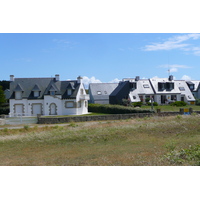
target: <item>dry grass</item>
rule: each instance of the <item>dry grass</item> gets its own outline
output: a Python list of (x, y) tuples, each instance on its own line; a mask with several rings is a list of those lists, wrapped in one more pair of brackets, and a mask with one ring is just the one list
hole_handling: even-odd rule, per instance
[[(178, 150), (186, 148), (190, 145), (199, 144), (200, 138), (200, 134), (199, 115), (194, 116), (183, 116), (156, 118), (158, 117), (139, 119), (135, 119), (116, 121), (73, 123), (67, 126), (40, 127), (29, 128), (28, 126), (18, 130), (13, 130), (5, 129), (0, 131), (0, 165), (7, 166), (48, 166), (62, 165), (79, 166), (83, 165), (90, 166), (148, 166), (177, 165), (164, 156), (173, 150)], [(184, 162), (180, 165), (190, 165), (190, 162)]]

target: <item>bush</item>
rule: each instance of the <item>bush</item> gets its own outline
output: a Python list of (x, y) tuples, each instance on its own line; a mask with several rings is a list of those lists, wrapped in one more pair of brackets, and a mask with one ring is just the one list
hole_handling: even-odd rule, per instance
[[(157, 102), (153, 102), (153, 106), (158, 106), (158, 103)], [(151, 106), (151, 103), (149, 101), (148, 106)]]
[(195, 165), (200, 166), (200, 145), (196, 144), (198, 145), (190, 146), (186, 149), (182, 149), (178, 151), (177, 150), (173, 150), (165, 156), (171, 164), (179, 165), (182, 164), (186, 163), (194, 166)]
[(99, 113), (114, 114), (119, 114), (136, 113), (149, 113), (153, 111), (147, 110), (141, 110), (135, 109), (132, 107), (128, 107), (120, 105), (101, 104), (89, 104), (88, 107), (88, 111), (91, 112)]
[(135, 102), (131, 104), (135, 107), (141, 107), (143, 103), (141, 102)]
[(196, 105), (200, 106), (200, 99), (196, 99)]
[(7, 115), (8, 115), (10, 111), (9, 108), (10, 107), (0, 107), (0, 115), (4, 114)]
[(169, 105), (174, 106), (181, 107), (182, 106), (186, 106), (187, 104), (183, 101), (177, 101), (172, 103)]

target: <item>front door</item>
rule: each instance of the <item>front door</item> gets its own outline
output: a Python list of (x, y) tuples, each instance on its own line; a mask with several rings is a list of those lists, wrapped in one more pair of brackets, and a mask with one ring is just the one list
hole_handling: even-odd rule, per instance
[(54, 103), (50, 104), (50, 115), (56, 115), (56, 105), (57, 104)]
[(161, 104), (165, 104), (166, 102), (166, 95), (161, 95)]

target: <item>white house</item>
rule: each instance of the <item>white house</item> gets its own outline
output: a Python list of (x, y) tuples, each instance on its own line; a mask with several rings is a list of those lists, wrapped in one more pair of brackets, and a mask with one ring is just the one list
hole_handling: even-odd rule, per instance
[(31, 116), (36, 116), (37, 114), (46, 115), (79, 115), (88, 113), (88, 105), (89, 95), (87, 95), (84, 86), (82, 82), (82, 77), (78, 76), (77, 80), (63, 81), (59, 81), (59, 76), (58, 74), (53, 78), (14, 78), (13, 74), (10, 77), (10, 96), (9, 100), (10, 108), (10, 116), (16, 115)]
[(151, 86), (149, 79), (140, 79), (139, 75), (134, 78), (126, 78), (121, 81), (129, 81), (129, 82), (134, 84), (136, 86), (132, 88), (131, 89), (129, 92), (129, 96), (128, 96), (131, 102), (138, 102), (142, 101), (144, 104), (146, 98), (154, 98), (154, 92)]
[(178, 101), (183, 101), (187, 103), (188, 104), (195, 104), (195, 99), (187, 84), (185, 80), (173, 80), (173, 76), (172, 75), (168, 77), (170, 78), (154, 78), (150, 79), (150, 82), (154, 91), (155, 95), (154, 96), (154, 101), (158, 103), (159, 104), (167, 104), (171, 102)]
[[(167, 104), (171, 102), (178, 101), (183, 101), (190, 105), (195, 104), (194, 92), (200, 96), (200, 86), (196, 82), (196, 90), (193, 82), (189, 83), (184, 80), (174, 80), (172, 74), (167, 78), (140, 79), (139, 75), (134, 78), (125, 78), (120, 82), (113, 87), (105, 83), (99, 83), (93, 84), (89, 87), (90, 99), (94, 99), (93, 103), (102, 103), (106, 102), (112, 104), (121, 104), (123, 99), (128, 99), (132, 102), (138, 102), (142, 101), (144, 103), (147, 98), (151, 98), (160, 105), (163, 104)], [(105, 92), (107, 88), (108, 92), (105, 99)], [(107, 100), (109, 96), (109, 101)]]

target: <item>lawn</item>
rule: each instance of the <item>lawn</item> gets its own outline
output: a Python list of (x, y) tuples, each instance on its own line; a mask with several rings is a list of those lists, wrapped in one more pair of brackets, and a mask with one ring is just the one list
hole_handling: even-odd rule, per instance
[[(192, 105), (188, 105), (180, 107), (173, 106), (167, 105), (161, 105), (157, 106), (154, 106), (154, 110), (156, 111), (156, 109), (161, 109), (161, 112), (171, 112), (169, 111), (173, 112), (171, 111), (177, 112), (175, 111), (180, 111), (180, 108), (193, 108), (193, 111), (200, 111), (200, 106)], [(151, 109), (151, 106), (144, 106), (144, 105), (140, 108), (147, 109)]]
[[(31, 128), (28, 126), (18, 130), (14, 130), (4, 129), (0, 131), (0, 165), (3, 166), (154, 166), (187, 165), (199, 165), (200, 152), (199, 148), (200, 140), (200, 132), (199, 115), (188, 116), (164, 117), (161, 118), (155, 117), (140, 119), (135, 119), (112, 121), (72, 123), (66, 126), (38, 127)], [(189, 155), (190, 149), (192, 152), (192, 156)]]

